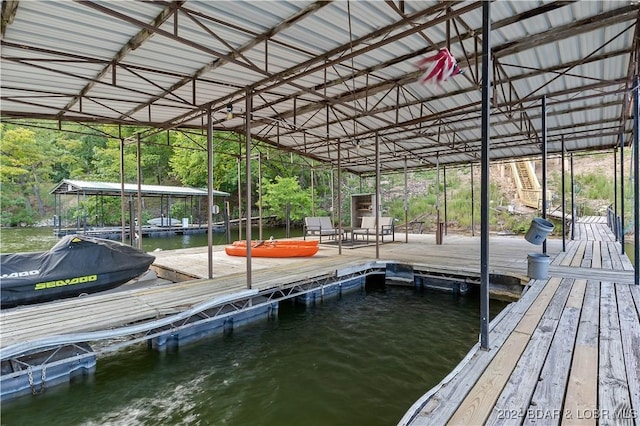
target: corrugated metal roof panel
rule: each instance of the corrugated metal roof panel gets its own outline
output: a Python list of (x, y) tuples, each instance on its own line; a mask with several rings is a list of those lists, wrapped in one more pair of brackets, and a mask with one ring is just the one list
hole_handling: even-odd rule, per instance
[[(386, 168), (398, 167), (397, 149), (410, 159), (410, 165), (429, 164), (436, 153), (443, 162), (460, 163), (478, 159), (481, 67), (482, 4), (474, 1), (444, 3), (437, 1), (376, 2), (243, 1), (127, 2), (36, 2), (20, 2), (13, 22), (8, 25), (2, 40), (2, 118), (32, 117), (159, 125), (165, 128), (203, 125), (203, 110), (213, 104), (218, 127), (244, 132), (246, 87), (253, 87), (254, 129), (265, 142), (295, 148), (317, 160), (336, 163), (336, 141), (361, 140), (364, 146), (358, 159), (348, 150), (350, 171), (371, 173), (374, 169), (371, 146), (378, 134)], [(573, 3), (534, 1), (492, 1), (494, 76), (492, 134), (495, 138), (494, 158), (533, 154), (540, 131), (541, 97), (546, 95), (549, 107), (548, 125), (553, 148), (564, 134), (569, 151), (615, 146), (617, 138), (610, 129), (621, 126), (629, 134), (631, 126), (624, 116), (624, 94), (630, 91), (629, 69), (639, 5), (624, 1), (581, 1)], [(436, 86), (419, 83), (418, 60), (447, 45), (465, 73)], [(232, 103), (237, 115), (225, 121), (225, 104)], [(283, 123), (280, 132), (271, 123)], [(327, 137), (327, 105), (330, 111)]]
[[(98, 195), (102, 194), (113, 195), (120, 195), (121, 191), (121, 184), (118, 182), (102, 182), (65, 179), (50, 191), (51, 194), (71, 194), (82, 193), (86, 195)], [(207, 189), (184, 187), (153, 185), (142, 184), (140, 193), (144, 196), (159, 196), (163, 195), (184, 196), (196, 196), (205, 197), (209, 195)], [(124, 192), (130, 194), (138, 192), (138, 185), (124, 183)], [(213, 196), (227, 197), (231, 194), (225, 192), (213, 190)]]

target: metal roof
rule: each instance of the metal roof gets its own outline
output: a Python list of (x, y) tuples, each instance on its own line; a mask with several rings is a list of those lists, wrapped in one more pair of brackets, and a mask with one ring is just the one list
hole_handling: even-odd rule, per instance
[[(117, 182), (99, 182), (64, 179), (49, 192), (52, 194), (61, 194), (68, 195), (72, 194), (121, 196), (121, 184)], [(153, 196), (166, 196), (187, 197), (191, 196), (202, 197), (207, 197), (208, 193), (206, 189), (170, 186), (150, 185), (141, 184), (141, 194), (146, 197)], [(124, 183), (124, 193), (136, 195), (138, 191), (138, 185)], [(227, 197), (231, 194), (225, 192), (213, 190), (213, 196)]]
[[(212, 108), (216, 128), (245, 132), (246, 96), (252, 94), (251, 138), (336, 166), (340, 149), (340, 167), (357, 174), (375, 172), (375, 146), (378, 141), (382, 172), (414, 168), (480, 161), (482, 3), (473, 1), (219, 1), (3, 1), (2, 5), (1, 110), (2, 119), (23, 118), (81, 122), (127, 124), (166, 129), (204, 127), (208, 107)], [(547, 99), (548, 153), (559, 152), (563, 137), (568, 151), (608, 149), (631, 138), (630, 98), (633, 74), (637, 73), (639, 4), (631, 1), (520, 1), (491, 2), (493, 75), (491, 131), (491, 158), (497, 159), (539, 155), (542, 126), (542, 97)], [(439, 85), (420, 84), (419, 59), (447, 45), (465, 72)], [(226, 104), (233, 106), (234, 118), (226, 119)]]

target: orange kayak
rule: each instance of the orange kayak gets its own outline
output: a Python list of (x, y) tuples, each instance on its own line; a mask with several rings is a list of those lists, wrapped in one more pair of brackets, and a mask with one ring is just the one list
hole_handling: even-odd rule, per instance
[[(307, 257), (312, 256), (317, 253), (319, 248), (318, 241), (309, 241), (289, 240), (285, 241), (273, 240), (267, 240), (263, 241), (251, 241), (251, 257), (258, 257), (284, 258), (289, 257)], [(246, 240), (236, 241), (231, 245), (225, 247), (226, 254), (232, 256), (246, 256)]]

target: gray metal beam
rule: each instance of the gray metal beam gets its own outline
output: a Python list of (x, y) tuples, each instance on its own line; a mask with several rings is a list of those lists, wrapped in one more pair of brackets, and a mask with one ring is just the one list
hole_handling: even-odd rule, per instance
[(640, 202), (640, 175), (639, 171), (640, 163), (640, 156), (638, 151), (640, 135), (639, 134), (640, 127), (639, 122), (640, 107), (639, 102), (639, 79), (637, 74), (634, 78), (633, 93), (634, 116), (633, 162), (634, 184), (634, 259), (635, 263), (634, 272), (634, 283), (640, 286), (640, 216), (639, 212)]
[(489, 227), (489, 177), (490, 151), (489, 147), (490, 141), (490, 111), (491, 89), (491, 19), (490, 8), (491, 2), (485, 1), (482, 5), (483, 16), (482, 55), (482, 116), (481, 123), (482, 143), (481, 212), (481, 291), (480, 300), (481, 322), (480, 344), (482, 349), (489, 350)]

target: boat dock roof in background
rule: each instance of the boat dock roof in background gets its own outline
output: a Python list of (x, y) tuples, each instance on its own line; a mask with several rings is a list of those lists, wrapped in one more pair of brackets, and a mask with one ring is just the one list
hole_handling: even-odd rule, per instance
[[(117, 182), (102, 182), (86, 181), (65, 179), (49, 192), (52, 194), (58, 194), (67, 195), (74, 194), (121, 196), (121, 184)], [(141, 189), (142, 195), (148, 197), (155, 197), (169, 195), (180, 197), (186, 197), (190, 196), (203, 197), (207, 196), (207, 190), (198, 188), (172, 186), (150, 185), (142, 184)], [(137, 194), (138, 190), (138, 185), (124, 183), (124, 192), (127, 194)], [(228, 197), (230, 193), (213, 190), (213, 196), (224, 197)]]

